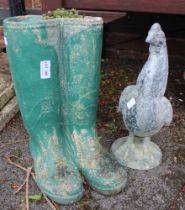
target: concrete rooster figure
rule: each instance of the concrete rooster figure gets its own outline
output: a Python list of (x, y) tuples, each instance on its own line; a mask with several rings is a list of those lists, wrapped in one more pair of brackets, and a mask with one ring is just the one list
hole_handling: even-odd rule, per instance
[(151, 136), (157, 133), (162, 127), (170, 124), (172, 120), (172, 105), (164, 95), (167, 86), (168, 72), (168, 58), (165, 34), (158, 23), (154, 23), (148, 33), (146, 40), (146, 42), (150, 44), (149, 51), (149, 56), (138, 77), (136, 85), (132, 85), (125, 88), (122, 93), (119, 102), (119, 111), (121, 111), (123, 115), (123, 119), (126, 126), (129, 131), (129, 136), (121, 138), (114, 142), (111, 148), (112, 152), (120, 163), (134, 169), (145, 170), (153, 168), (159, 165), (161, 161), (162, 155), (160, 148), (151, 141)]

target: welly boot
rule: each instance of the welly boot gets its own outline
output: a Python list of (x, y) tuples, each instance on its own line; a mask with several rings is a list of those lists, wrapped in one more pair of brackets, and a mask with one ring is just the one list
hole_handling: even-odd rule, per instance
[(78, 170), (69, 156), (67, 157), (65, 149), (63, 131), (61, 127), (61, 120), (60, 109), (61, 105), (59, 75), (58, 49), (60, 40), (60, 24), (58, 20), (44, 20), (39, 16), (25, 16), (23, 17), (19, 17), (9, 18), (4, 21), (5, 41), (6, 41), (9, 60), (12, 75), (18, 101), (24, 124), (30, 137), (30, 141), (29, 141), (31, 153), (34, 161), (34, 167), (36, 175), (36, 181), (42, 192), (46, 193), (51, 198), (59, 203), (66, 204), (72, 203), (80, 199), (83, 194), (83, 188)]
[(126, 183), (126, 173), (122, 167), (112, 158), (108, 152), (104, 150), (98, 141), (96, 130), (96, 118), (98, 95), (99, 90), (100, 74), (101, 53), (102, 47), (102, 29), (103, 23), (101, 18), (89, 17), (74, 19), (65, 19), (61, 20), (61, 32), (62, 42), (61, 49), (62, 53), (61, 62), (61, 79), (62, 109), (63, 126), (65, 130), (66, 139), (68, 139), (68, 149), (69, 153), (73, 154), (74, 160), (79, 168), (80, 170), (93, 188), (103, 194), (109, 195), (120, 192), (124, 187)]

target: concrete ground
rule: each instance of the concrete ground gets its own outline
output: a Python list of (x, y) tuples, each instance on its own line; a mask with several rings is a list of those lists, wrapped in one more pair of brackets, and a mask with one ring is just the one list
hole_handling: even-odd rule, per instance
[[(139, 171), (126, 168), (128, 175), (128, 182), (126, 187), (120, 194), (113, 196), (104, 196), (90, 189), (87, 183), (85, 183), (85, 192), (84, 199), (74, 205), (68, 206), (58, 206), (58, 209), (67, 210), (90, 210), (88, 209), (115, 210), (185, 210), (185, 86), (182, 77), (185, 61), (171, 61), (170, 66), (170, 72), (168, 89), (166, 95), (171, 101), (173, 106), (174, 112), (173, 122), (169, 127), (165, 127), (151, 139), (162, 149), (163, 157), (161, 165), (154, 169), (146, 171)], [(144, 60), (131, 60), (125, 59), (102, 60), (102, 76), (97, 127), (101, 143), (109, 149), (112, 142), (119, 137), (127, 135), (127, 131), (123, 124), (121, 116), (116, 110), (120, 94), (124, 87), (135, 82), (138, 74), (143, 64)], [(25, 187), (17, 194), (14, 193), (26, 178), (26, 173), (15, 166), (10, 165), (4, 156), (10, 155), (14, 157), (13, 160), (25, 167), (32, 166), (32, 159), (28, 147), (28, 135), (24, 128), (20, 114), (17, 114), (8, 124), (0, 134), (0, 209), (5, 210), (10, 210), (25, 209)], [(30, 210), (48, 210), (52, 208), (47, 203), (43, 197), (36, 202), (30, 202)], [(30, 178), (29, 187), (29, 193), (32, 195), (39, 195), (40, 192), (33, 180)]]

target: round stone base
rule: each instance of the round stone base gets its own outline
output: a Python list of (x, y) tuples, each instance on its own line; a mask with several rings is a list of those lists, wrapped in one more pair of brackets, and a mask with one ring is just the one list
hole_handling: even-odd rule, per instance
[(111, 151), (118, 161), (120, 163), (123, 165), (133, 169), (142, 170), (146, 170), (151, 169), (158, 166), (161, 162), (162, 157), (162, 153), (160, 149), (155, 143), (151, 142), (149, 137), (145, 138), (141, 138), (132, 136), (127, 136), (129, 137), (124, 137), (120, 138), (113, 143), (111, 147)]

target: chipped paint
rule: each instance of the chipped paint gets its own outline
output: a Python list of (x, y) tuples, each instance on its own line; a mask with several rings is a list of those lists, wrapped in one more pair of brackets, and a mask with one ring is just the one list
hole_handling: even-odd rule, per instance
[[(77, 162), (79, 168), (89, 181), (92, 187), (104, 194), (108, 194), (118, 192), (125, 186), (126, 180), (126, 175), (123, 169), (117, 164), (111, 158), (98, 142), (95, 126), (97, 103), (97, 98), (99, 86), (100, 68), (102, 41), (102, 32), (103, 22), (101, 18), (90, 17), (71, 19), (40, 20), (40, 16), (25, 16), (22, 18), (12, 18), (5, 22), (6, 27), (9, 51), (13, 52), (11, 56), (13, 62), (17, 64), (18, 59), (20, 64), (24, 63), (25, 70), (18, 65), (17, 66), (11, 65), (16, 90), (20, 105), (20, 109), (24, 117), (24, 121), (28, 131), (32, 137), (30, 144), (32, 153), (34, 157), (34, 165), (38, 184), (42, 191), (58, 202), (64, 203), (76, 201), (82, 196), (83, 191), (80, 176), (73, 161)], [(50, 58), (52, 67), (51, 78), (46, 81), (40, 80), (39, 75), (37, 72), (38, 66), (43, 57), (46, 59)], [(26, 46), (27, 42), (35, 54), (32, 53), (32, 63), (26, 58), (16, 57), (16, 62), (12, 55), (15, 55), (15, 49), (11, 48), (11, 40), (18, 37), (17, 45), (19, 48), (19, 56), (29, 51)], [(62, 123), (59, 115), (60, 113), (58, 109), (60, 102), (62, 109)], [(61, 90), (59, 88), (58, 74), (60, 77)], [(25, 95), (24, 89), (28, 86), (29, 90)], [(13, 29), (15, 33), (13, 34), (8, 31)], [(21, 37), (25, 43), (19, 41)], [(20, 77), (24, 79), (20, 84)], [(11, 34), (12, 39), (8, 40)], [(74, 153), (70, 152), (71, 147)]]
[[(48, 196), (57, 202), (65, 204), (72, 203), (80, 199), (83, 194), (83, 190), (82, 183), (79, 172), (70, 157), (67, 157), (65, 153), (64, 138), (61, 131), (60, 104), (60, 87), (58, 75), (59, 75), (59, 66), (58, 59), (60, 43), (60, 24), (58, 20), (42, 21), (39, 16), (24, 16), (22, 17), (15, 17), (5, 20), (4, 27), (7, 39), (9, 43), (7, 48), (12, 76), (15, 86), (16, 93), (20, 108), (21, 113), (23, 117), (24, 124), (31, 138), (29, 143), (32, 156), (33, 156), (37, 183), (42, 192), (46, 193)], [(51, 78), (47, 80), (40, 80), (40, 61), (51, 59)], [(20, 53), (16, 53), (18, 49)]]
[(126, 185), (126, 174), (123, 168), (113, 160), (109, 153), (105, 150), (102, 147), (98, 140), (96, 132), (96, 116), (98, 93), (99, 88), (100, 68), (102, 40), (102, 23), (92, 24), (81, 24), (77, 21), (73, 23), (72, 22), (64, 21), (63, 42), (62, 48), (63, 56), (61, 59), (63, 63), (60, 74), (61, 76), (61, 90), (65, 93), (62, 96), (62, 104), (65, 108), (62, 113), (67, 140), (68, 150), (71, 148), (71, 154), (73, 151), (74, 160), (85, 177), (93, 188), (104, 194), (110, 194), (118, 192)]

